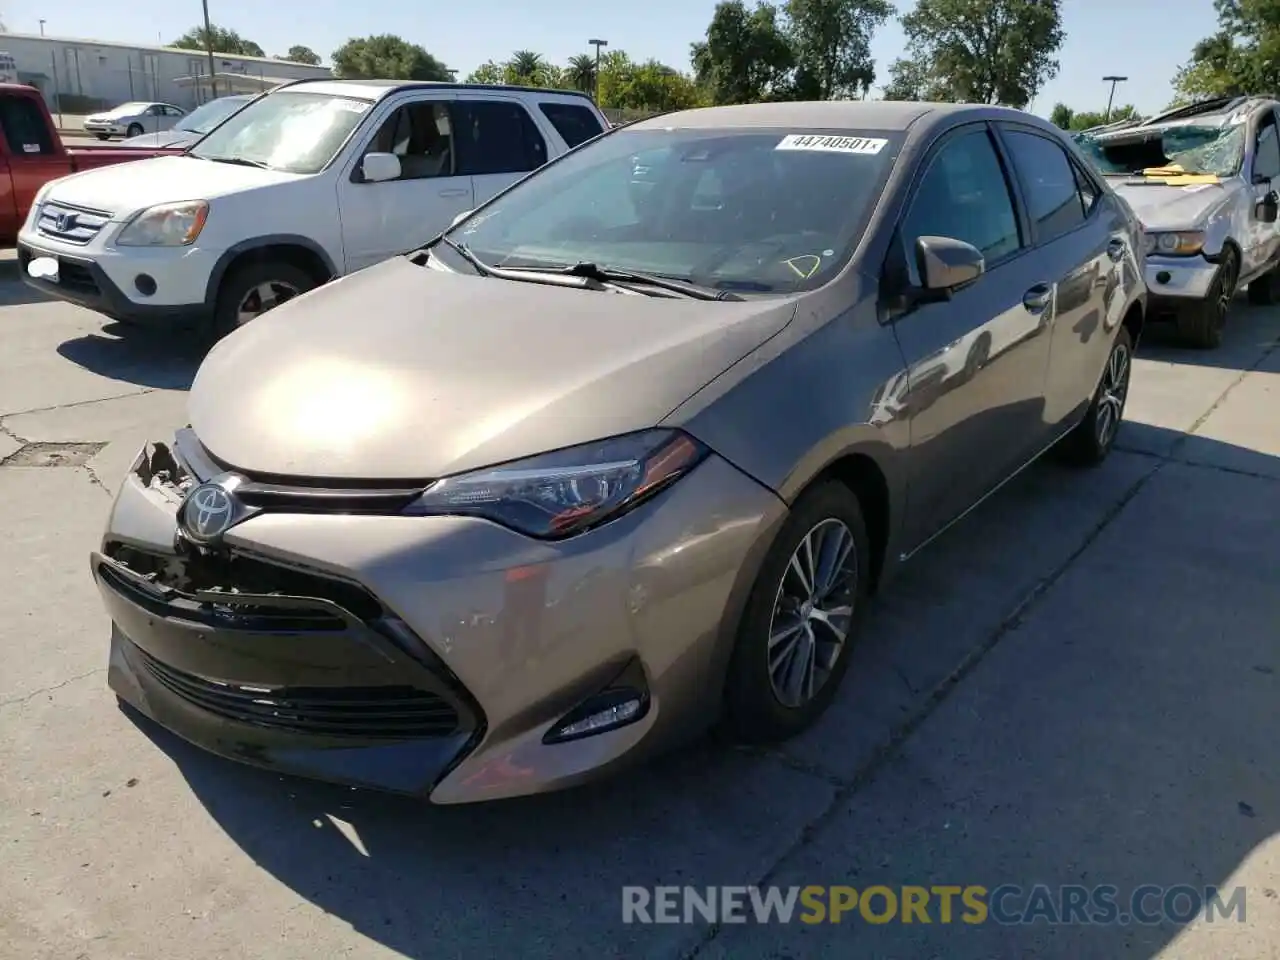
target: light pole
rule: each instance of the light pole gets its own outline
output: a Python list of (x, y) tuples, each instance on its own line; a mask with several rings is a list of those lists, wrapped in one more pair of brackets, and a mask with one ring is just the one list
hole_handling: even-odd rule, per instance
[(208, 0), (202, 0), (203, 15), (205, 34), (205, 44), (210, 72), (210, 81), (211, 99), (217, 99), (216, 72), (213, 47), (213, 42), (208, 5)]
[(45, 29), (46, 19), (40, 19), (39, 22), (40, 36), (43, 37), (45, 36)]
[(1102, 78), (1104, 82), (1111, 82), (1111, 87), (1107, 107), (1104, 116), (1104, 123), (1109, 122), (1110, 115), (1112, 108), (1116, 87), (1118, 83), (1127, 81), (1128, 78), (1123, 76), (1106, 76)]
[(595, 98), (597, 106), (599, 106), (600, 100), (600, 74), (601, 52), (602, 48), (608, 46), (608, 41), (603, 39), (591, 39), (587, 42), (595, 48)]

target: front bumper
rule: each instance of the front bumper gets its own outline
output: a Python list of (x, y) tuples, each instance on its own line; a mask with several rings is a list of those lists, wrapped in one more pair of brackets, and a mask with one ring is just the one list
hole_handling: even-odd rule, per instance
[[(135, 325), (161, 327), (197, 327), (208, 322), (213, 313), (213, 303), (206, 290), (216, 257), (192, 250), (146, 250), (139, 247), (137, 255), (106, 254), (90, 245), (82, 246), (58, 243), (33, 231), (24, 230), (19, 236), (17, 247), (19, 265), (25, 284), (45, 294), (103, 314), (112, 319)], [(56, 283), (28, 276), (27, 265), (36, 257), (51, 257), (59, 262), (59, 279)], [(131, 295), (125, 292), (140, 274), (156, 280), (156, 291), (148, 297), (137, 291)]]
[[(700, 731), (718, 712), (723, 666), (754, 569), (786, 510), (779, 498), (714, 456), (670, 489), (621, 519), (557, 545), (539, 543), (476, 519), (266, 511), (230, 529), (224, 543), (233, 561), (258, 570), (256, 583), (223, 584), (257, 593), (222, 604), (206, 593), (191, 598), (151, 596), (130, 567), (140, 553), (183, 566), (174, 543), (179, 492), (135, 469), (121, 487), (93, 571), (114, 624), (109, 684), (121, 698), (178, 735), (220, 755), (283, 772), (428, 797), (435, 803), (470, 802), (568, 788)], [(625, 671), (646, 684), (647, 710), (632, 724), (565, 743), (544, 744), (545, 733)]]
[(123, 136), (127, 130), (127, 126), (123, 124), (105, 121), (94, 121), (86, 120), (83, 124), (83, 128), (86, 133), (97, 135), (97, 134)]
[(1146, 259), (1145, 278), (1150, 297), (1157, 302), (1162, 301), (1173, 306), (1205, 300), (1219, 266), (1201, 256), (1167, 257), (1148, 255)]

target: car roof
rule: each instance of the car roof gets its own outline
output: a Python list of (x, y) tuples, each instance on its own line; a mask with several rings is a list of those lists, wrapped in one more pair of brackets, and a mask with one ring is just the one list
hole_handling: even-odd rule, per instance
[(665, 114), (629, 124), (628, 129), (761, 127), (904, 131), (923, 118), (929, 118), (931, 125), (958, 116), (969, 116), (973, 119), (1010, 119), (1043, 125), (1038, 119), (1022, 111), (989, 105), (902, 101), (851, 101), (774, 102), (702, 108)]
[(396, 93), (408, 90), (465, 90), (530, 93), (548, 97), (568, 97), (591, 101), (588, 94), (574, 90), (529, 87), (514, 85), (496, 85), (447, 82), (387, 80), (381, 79), (359, 80), (329, 79), (316, 79), (284, 84), (275, 88), (272, 92), (287, 90), (292, 92), (317, 93), (377, 101)]

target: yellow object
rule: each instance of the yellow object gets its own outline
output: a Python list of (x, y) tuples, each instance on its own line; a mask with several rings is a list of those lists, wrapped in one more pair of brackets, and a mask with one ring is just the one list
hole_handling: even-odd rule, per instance
[(1141, 172), (1144, 177), (1163, 180), (1167, 186), (1184, 186), (1206, 184), (1212, 185), (1220, 183), (1220, 178), (1211, 174), (1188, 174), (1179, 164), (1171, 164), (1167, 166), (1145, 168)]
[(815, 255), (804, 255), (791, 258), (784, 262), (802, 279), (808, 279), (818, 270), (822, 262), (822, 257)]

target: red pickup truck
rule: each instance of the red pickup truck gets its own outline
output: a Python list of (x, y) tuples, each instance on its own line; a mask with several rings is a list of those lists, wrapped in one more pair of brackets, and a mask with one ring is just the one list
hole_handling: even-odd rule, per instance
[(0, 83), (0, 247), (12, 247), (35, 196), (45, 183), (69, 174), (98, 167), (167, 154), (182, 153), (182, 149), (115, 148), (106, 146), (65, 147), (61, 141), (41, 93), (31, 86)]

